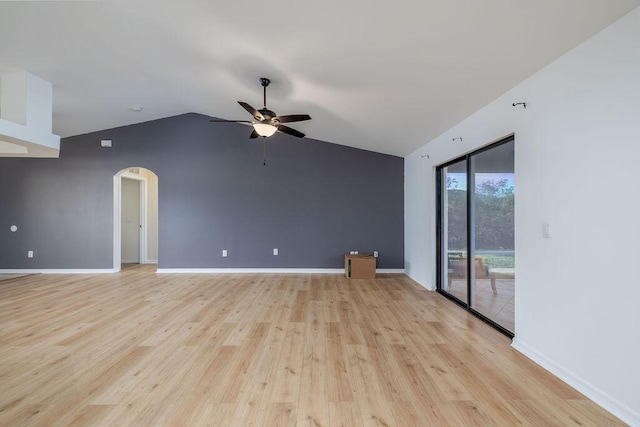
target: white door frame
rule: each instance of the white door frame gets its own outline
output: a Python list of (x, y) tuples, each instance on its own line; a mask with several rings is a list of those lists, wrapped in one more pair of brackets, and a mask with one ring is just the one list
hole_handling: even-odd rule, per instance
[(114, 183), (113, 224), (113, 269), (117, 272), (121, 270), (121, 232), (122, 199), (121, 195), (122, 191), (122, 178), (140, 181), (140, 232), (139, 236), (140, 242), (139, 246), (140, 250), (140, 264), (144, 264), (148, 263), (147, 254), (147, 177), (132, 173), (126, 169), (117, 173), (113, 178)]

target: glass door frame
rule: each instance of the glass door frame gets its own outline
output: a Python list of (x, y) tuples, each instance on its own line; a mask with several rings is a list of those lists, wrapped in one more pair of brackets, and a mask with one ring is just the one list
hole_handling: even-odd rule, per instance
[[(473, 156), (483, 152), (511, 142), (515, 143), (514, 134), (503, 139), (440, 165), (436, 166), (436, 286), (437, 292), (479, 318), (510, 338), (514, 338), (514, 333), (476, 310), (472, 306), (472, 286), (475, 280), (475, 255), (475, 199), (475, 177), (474, 164), (471, 160)], [(443, 246), (444, 231), (443, 226), (443, 177), (445, 168), (463, 161), (465, 162), (466, 170), (466, 189), (467, 249), (466, 279), (467, 283), (467, 301), (463, 301), (443, 289), (443, 265), (444, 261)]]

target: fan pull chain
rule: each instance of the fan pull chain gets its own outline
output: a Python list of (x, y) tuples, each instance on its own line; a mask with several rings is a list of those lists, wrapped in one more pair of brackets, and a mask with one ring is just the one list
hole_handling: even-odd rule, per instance
[(266, 139), (267, 138), (263, 137), (263, 165), (266, 166)]

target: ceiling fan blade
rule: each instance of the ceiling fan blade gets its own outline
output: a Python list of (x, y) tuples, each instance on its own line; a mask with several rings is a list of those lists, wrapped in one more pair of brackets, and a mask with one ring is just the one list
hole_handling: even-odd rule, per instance
[(251, 121), (241, 120), (234, 120), (216, 119), (212, 119), (208, 120), (211, 122), (230, 123), (252, 123)]
[(286, 126), (282, 125), (277, 125), (278, 130), (284, 133), (286, 133), (293, 136), (301, 138), (305, 136), (306, 135), (296, 130)]
[(257, 120), (261, 121), (265, 120), (265, 117), (258, 111), (247, 103), (240, 101), (237, 102), (247, 111)]
[(305, 114), (298, 114), (296, 115), (284, 115), (275, 117), (273, 120), (282, 123), (298, 122), (301, 121), (310, 120), (311, 118), (309, 115)]
[(256, 130), (254, 129), (251, 134), (249, 138), (251, 139), (258, 138), (260, 136)]

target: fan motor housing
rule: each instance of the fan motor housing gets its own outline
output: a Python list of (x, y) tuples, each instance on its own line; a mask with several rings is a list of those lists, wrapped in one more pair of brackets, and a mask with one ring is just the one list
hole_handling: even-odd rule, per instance
[(276, 117), (276, 113), (268, 109), (264, 108), (259, 110), (258, 110), (265, 118), (266, 119), (270, 119)]

